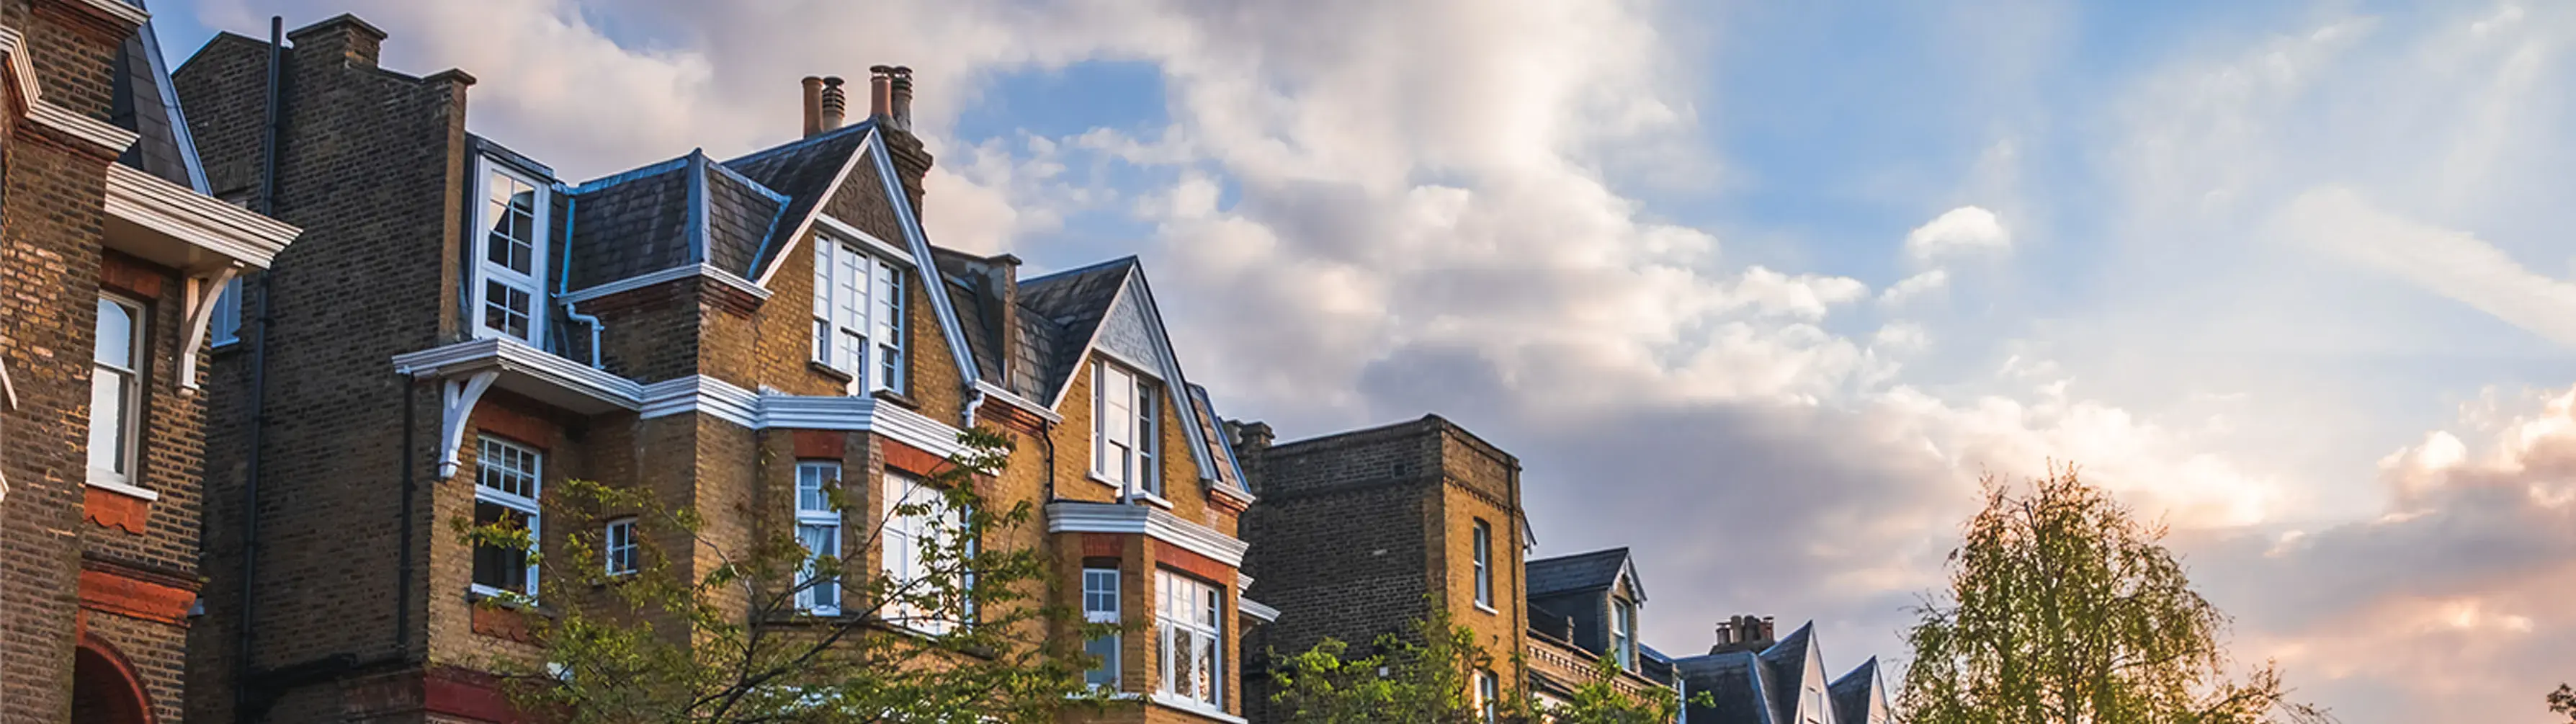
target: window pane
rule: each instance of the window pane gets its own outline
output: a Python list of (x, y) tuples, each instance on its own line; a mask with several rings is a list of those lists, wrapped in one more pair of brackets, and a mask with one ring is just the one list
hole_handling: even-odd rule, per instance
[(835, 525), (807, 525), (798, 526), (799, 541), (808, 550), (808, 559), (799, 581), (800, 585), (811, 583), (799, 593), (799, 603), (805, 608), (828, 613), (837, 611), (840, 599), (837, 583), (838, 570), (825, 570), (820, 562), (823, 555), (838, 556), (840, 552), (839, 527)]
[(798, 513), (833, 513), (826, 488), (837, 486), (840, 475), (839, 465), (831, 463), (803, 463), (797, 467)]
[[(525, 550), (486, 545), (475, 547), (473, 583), (507, 591), (529, 592)], [(475, 524), (482, 526), (499, 524), (506, 528), (522, 530), (527, 529), (527, 515), (490, 501), (477, 501)]]
[(1121, 636), (1115, 633), (1087, 641), (1084, 652), (1102, 663), (1085, 673), (1085, 682), (1093, 687), (1114, 688), (1119, 685)]
[(135, 310), (117, 302), (102, 298), (98, 302), (94, 359), (97, 363), (127, 370), (134, 369), (134, 335), (137, 321)]
[(128, 418), (131, 408), (129, 377), (124, 373), (104, 367), (94, 368), (89, 437), (90, 468), (125, 475), (129, 457), (127, 449)]

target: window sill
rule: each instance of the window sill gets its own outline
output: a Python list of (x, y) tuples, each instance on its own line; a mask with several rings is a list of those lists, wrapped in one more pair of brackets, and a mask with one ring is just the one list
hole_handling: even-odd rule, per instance
[(470, 584), (465, 597), (469, 603), (481, 604), (487, 602), (498, 607), (521, 610), (534, 610), (544, 614), (545, 610), (537, 603), (535, 597), (520, 593), (506, 591), (481, 584)]
[(877, 399), (893, 403), (912, 411), (919, 412), (919, 403), (903, 393), (891, 390), (875, 390), (868, 394)]
[(1174, 509), (1174, 504), (1169, 500), (1158, 495), (1140, 490), (1135, 495), (1136, 499), (1145, 501), (1160, 507), (1168, 511)]
[(125, 483), (93, 477), (87, 481), (87, 485), (109, 492), (146, 501), (157, 501), (159, 496), (157, 492)]
[(1232, 724), (1248, 724), (1247, 720), (1202, 702), (1171, 697), (1157, 691), (1146, 699), (1152, 704), (1200, 716), (1208, 717)]
[(816, 361), (809, 360), (808, 368), (816, 373), (821, 374), (841, 384), (846, 385), (855, 381), (855, 377), (848, 373)]
[(1086, 477), (1092, 481), (1114, 489), (1123, 489), (1124, 486), (1120, 483), (1106, 478), (1096, 471), (1091, 471), (1086, 473)]
[(1499, 615), (1499, 611), (1495, 608), (1488, 604), (1483, 602), (1477, 602), (1473, 604), (1476, 609), (1489, 614)]

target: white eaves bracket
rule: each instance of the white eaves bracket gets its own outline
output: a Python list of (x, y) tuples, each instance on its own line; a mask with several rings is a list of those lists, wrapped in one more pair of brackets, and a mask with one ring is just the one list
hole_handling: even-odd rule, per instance
[(184, 330), (187, 336), (180, 353), (179, 364), (180, 389), (193, 392), (200, 389), (196, 375), (200, 352), (205, 342), (217, 307), (227, 286), (239, 271), (239, 266), (227, 265), (203, 275), (191, 275), (184, 280)]
[(475, 373), (464, 379), (448, 379), (443, 381), (442, 388), (440, 455), (438, 466), (438, 480), (452, 479), (460, 467), (459, 453), (467, 422), (479, 400), (498, 377), (499, 372), (487, 370)]

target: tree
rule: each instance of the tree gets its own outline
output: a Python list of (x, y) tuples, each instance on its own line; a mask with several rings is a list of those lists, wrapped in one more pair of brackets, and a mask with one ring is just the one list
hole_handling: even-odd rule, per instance
[(2568, 716), (2572, 722), (2576, 722), (2576, 688), (2572, 688), (2567, 684), (2563, 684), (2546, 697), (2550, 706), (2550, 710), (2554, 713)]
[(2322, 711), (2288, 701), (2277, 671), (2268, 664), (2241, 681), (2229, 678), (2230, 661), (2220, 641), (2229, 619), (2192, 589), (2183, 566), (2161, 544), (2164, 528), (2138, 522), (2104, 491), (2081, 482), (2075, 467), (2051, 465), (2048, 476), (2030, 481), (2027, 493), (2018, 493), (1989, 476), (1984, 480), (1985, 508), (1967, 523), (1963, 545), (1949, 554), (1951, 589), (1917, 610), (1919, 621), (1906, 636), (1915, 653), (1898, 704), (1910, 724), (2224, 724), (2326, 720)]
[[(997, 509), (975, 495), (973, 481), (1001, 472), (1009, 444), (997, 434), (980, 428), (961, 435), (965, 448), (915, 493), (877, 515), (839, 515), (848, 525), (867, 520), (849, 550), (868, 550), (899, 520), (931, 534), (906, 537), (922, 573), (905, 580), (871, 571), (828, 550), (810, 554), (793, 523), (773, 520), (729, 539), (710, 532), (709, 519), (690, 507), (667, 505), (652, 492), (571, 480), (551, 487), (541, 507), (549, 523), (632, 514), (637, 553), (631, 573), (611, 575), (604, 569), (602, 525), (587, 525), (536, 550), (524, 525), (511, 520), (453, 525), (470, 543), (547, 559), (538, 598), (505, 594), (478, 605), (516, 613), (538, 657), (499, 655), (490, 664), (521, 711), (550, 713), (566, 724), (937, 722), (945, 724), (1053, 722), (1063, 706), (1100, 700), (1084, 686), (1082, 670), (1093, 663), (1051, 631), (1099, 635), (1114, 627), (1074, 626), (1062, 606), (1050, 605), (1047, 560), (1031, 549), (979, 545), (1030, 521), (1034, 508), (1025, 501)], [(816, 491), (830, 510), (849, 513), (855, 493), (816, 472)], [(699, 563), (703, 572), (683, 576), (674, 559)], [(817, 611), (813, 600), (847, 602), (841, 611)], [(653, 541), (683, 543), (665, 551)]]
[[(1279, 659), (1273, 675), (1280, 688), (1272, 697), (1290, 724), (1375, 724), (1383, 722), (1434, 724), (1480, 724), (1489, 720), (1474, 693), (1474, 672), (1493, 670), (1496, 658), (1479, 643), (1473, 631), (1456, 623), (1444, 609), (1414, 624), (1411, 638), (1390, 634), (1379, 636), (1366, 657), (1353, 658), (1349, 644), (1329, 637), (1306, 651)], [(1596, 663), (1596, 676), (1577, 687), (1565, 705), (1547, 708), (1527, 692), (1499, 685), (1491, 721), (1503, 724), (1671, 724), (1680, 712), (1677, 700), (1632, 698), (1611, 683), (1620, 671), (1606, 658)]]

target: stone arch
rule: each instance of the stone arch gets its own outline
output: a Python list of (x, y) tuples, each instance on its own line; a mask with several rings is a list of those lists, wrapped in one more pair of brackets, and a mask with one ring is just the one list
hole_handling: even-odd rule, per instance
[(90, 633), (84, 633), (77, 648), (74, 671), (73, 723), (78, 724), (152, 724), (153, 719), (150, 699), (130, 661), (111, 644)]

